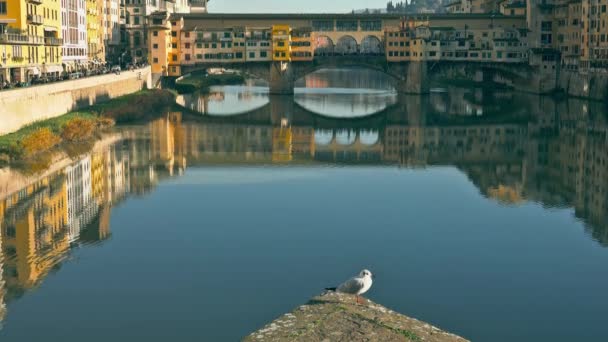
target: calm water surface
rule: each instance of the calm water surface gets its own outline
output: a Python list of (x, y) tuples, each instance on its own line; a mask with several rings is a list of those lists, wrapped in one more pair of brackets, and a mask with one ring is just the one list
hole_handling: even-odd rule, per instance
[(0, 265), (0, 299), (1, 341), (102, 341), (126, 339), (148, 341), (235, 341), (365, 267), (378, 275), (369, 297), (377, 302), (476, 341), (606, 341), (605, 318), (608, 313), (608, 167), (606, 107), (579, 100), (560, 101), (514, 93), (437, 86), (429, 97), (397, 96), (389, 79), (368, 71), (336, 70), (320, 72), (300, 81), (295, 97), (269, 96), (263, 84), (252, 82), (247, 86), (215, 88), (210, 96), (190, 96), (177, 100), (190, 110), (170, 111), (148, 123), (119, 128), (82, 154), (60, 157), (51, 165), (15, 165), (0, 170)]

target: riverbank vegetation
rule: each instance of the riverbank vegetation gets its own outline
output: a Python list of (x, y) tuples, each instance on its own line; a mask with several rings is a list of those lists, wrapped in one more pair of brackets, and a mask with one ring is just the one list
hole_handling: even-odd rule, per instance
[(197, 91), (204, 92), (208, 92), (210, 87), (222, 85), (236, 85), (245, 83), (245, 78), (239, 74), (228, 73), (216, 75), (210, 75), (199, 73), (194, 73), (183, 78), (175, 83), (175, 90), (180, 94), (189, 94)]
[(96, 139), (102, 131), (112, 126), (116, 123), (126, 123), (150, 118), (174, 103), (174, 95), (170, 92), (159, 90), (147, 90), (114, 99), (102, 104), (96, 105), (58, 117), (33, 123), (15, 132), (0, 137), (0, 161), (21, 160), (33, 158), (43, 152), (56, 148), (62, 147), (68, 152), (73, 150), (73, 145), (81, 145)]

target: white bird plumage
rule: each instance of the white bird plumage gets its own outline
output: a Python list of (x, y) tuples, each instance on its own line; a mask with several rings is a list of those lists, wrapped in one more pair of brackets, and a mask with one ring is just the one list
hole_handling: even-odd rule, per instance
[(351, 278), (336, 288), (336, 291), (341, 293), (354, 294), (356, 297), (357, 304), (359, 301), (359, 296), (367, 292), (371, 287), (373, 283), (372, 274), (369, 270), (365, 269), (360, 272), (357, 276)]

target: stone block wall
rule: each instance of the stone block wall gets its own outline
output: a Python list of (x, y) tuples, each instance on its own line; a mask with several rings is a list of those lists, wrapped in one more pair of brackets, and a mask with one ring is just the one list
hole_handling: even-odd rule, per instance
[(124, 71), (119, 75), (111, 74), (23, 88), (0, 91), (0, 135), (6, 134), (16, 131), (25, 126), (34, 122), (60, 116), (69, 112), (80, 109), (118, 97), (130, 94), (151, 87), (151, 73), (149, 67), (132, 71)]

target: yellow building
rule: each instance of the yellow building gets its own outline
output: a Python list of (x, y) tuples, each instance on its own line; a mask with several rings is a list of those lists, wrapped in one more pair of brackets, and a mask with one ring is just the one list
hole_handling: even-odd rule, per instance
[(167, 12), (155, 12), (150, 17), (151, 22), (148, 27), (148, 39), (150, 46), (148, 59), (151, 63), (152, 74), (166, 76), (181, 76), (180, 57), (182, 54), (180, 50), (179, 36), (183, 23), (182, 18), (171, 22)]
[(49, 0), (45, 1), (37, 0), (0, 0), (0, 82), (27, 82), (36, 77), (45, 76), (53, 77), (58, 76), (62, 69), (61, 47), (63, 43), (61, 36), (61, 29), (60, 0)]
[(99, 12), (97, 0), (86, 0), (86, 9), (87, 31), (87, 35), (88, 55), (89, 61), (96, 61), (98, 62), (105, 61), (105, 48), (102, 40), (101, 33), (102, 32), (101, 23), (102, 16)]
[[(426, 40), (428, 36), (428, 31), (423, 36), (422, 32), (428, 30), (428, 22), (411, 20), (402, 23), (401, 27), (388, 27), (385, 31), (385, 40), (386, 44), (385, 51), (388, 62), (416, 61), (425, 60)], [(436, 54), (432, 57), (436, 57)]]
[(291, 29), (289, 25), (273, 25), (272, 28), (273, 52), (273, 61), (291, 61)]
[(311, 28), (292, 29), (291, 42), (291, 61), (312, 61), (314, 57), (314, 47)]

